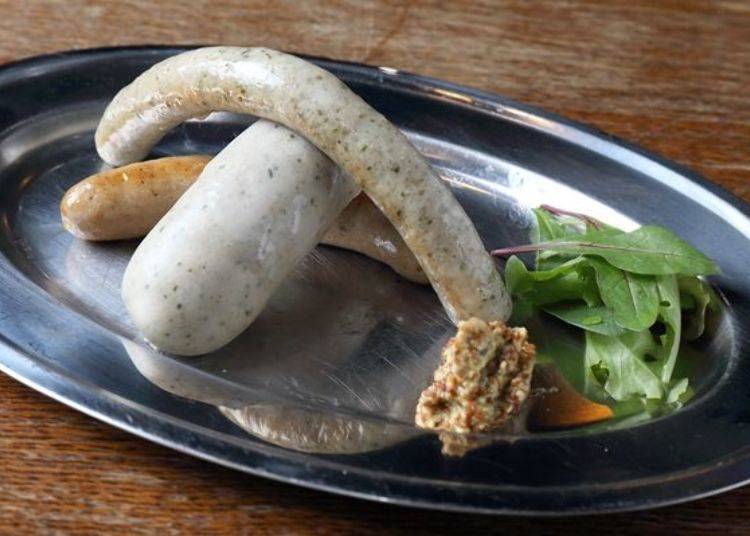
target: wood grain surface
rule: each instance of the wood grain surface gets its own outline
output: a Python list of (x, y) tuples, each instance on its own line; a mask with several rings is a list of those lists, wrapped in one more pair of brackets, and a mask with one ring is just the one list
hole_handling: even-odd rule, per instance
[[(164, 43), (215, 43), (265, 46), (340, 59), (362, 61), (421, 73), (495, 92), (583, 121), (684, 164), (750, 201), (750, 2), (742, 0), (473, 1), (326, 1), (322, 2), (210, 0), (0, 1), (0, 62), (66, 49), (123, 44)], [(465, 532), (516, 534), (579, 534), (589, 530), (601, 533), (750, 534), (750, 487), (685, 505), (634, 514), (573, 519), (534, 520), (464, 516), (408, 510), (318, 493), (228, 471), (137, 439), (84, 416), (0, 375), (0, 534), (117, 532), (305, 534), (340, 533), (366, 534)]]

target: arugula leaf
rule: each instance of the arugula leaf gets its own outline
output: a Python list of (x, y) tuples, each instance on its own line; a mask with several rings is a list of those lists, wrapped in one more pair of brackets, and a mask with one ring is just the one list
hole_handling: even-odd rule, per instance
[[(609, 336), (587, 332), (586, 339), (585, 361), (590, 370), (588, 388), (595, 390), (597, 385), (615, 400), (620, 401), (639, 396), (651, 399), (666, 399), (669, 391), (668, 387), (678, 355), (681, 326), (679, 292), (675, 276), (659, 276), (656, 281), (659, 299), (658, 306), (658, 318), (664, 332), (655, 339), (649, 328), (636, 332), (630, 331), (618, 336)], [(602, 377), (602, 369), (608, 370), (606, 382), (596, 381)]]
[(591, 307), (595, 307), (603, 303), (599, 289), (596, 282), (596, 274), (594, 269), (590, 265), (590, 258), (588, 258), (589, 262), (580, 268), (579, 272), (586, 283), (584, 286), (582, 294), (583, 300)]
[(684, 327), (683, 328), (683, 336), (686, 340), (690, 341), (698, 339), (703, 333), (705, 329), (705, 319), (707, 310), (714, 301), (714, 296), (709, 286), (703, 281), (695, 277), (679, 277), (678, 282), (680, 297), (680, 301), (683, 312)]
[(569, 324), (585, 330), (611, 336), (618, 336), (626, 331), (616, 323), (612, 312), (608, 307), (600, 305), (592, 307), (582, 301), (575, 302), (562, 302), (544, 306), (543, 310), (549, 314)]
[(665, 328), (665, 333), (659, 336), (659, 347), (656, 354), (657, 360), (649, 363), (650, 368), (666, 383), (670, 381), (678, 355), (681, 332), (681, 314), (679, 290), (676, 276), (661, 276), (656, 279), (660, 300), (659, 317)]
[[(536, 213), (542, 213), (545, 218), (557, 218), (552, 220), (565, 224), (566, 219), (571, 219), (575, 221), (577, 227), (584, 226), (587, 231), (597, 231), (601, 230), (614, 231), (618, 233), (624, 232), (586, 214), (556, 207), (547, 204), (543, 204), (538, 208), (532, 210)], [(576, 233), (581, 235), (581, 232)]]
[(656, 282), (653, 276), (649, 276), (630, 273), (616, 268), (599, 258), (593, 256), (588, 260), (596, 273), (596, 279), (603, 303), (612, 311), (612, 316), (617, 325), (629, 330), (638, 331), (646, 329), (654, 323), (657, 317), (659, 305), (659, 298)]
[[(580, 233), (576, 230), (572, 230), (561, 223), (551, 214), (547, 211), (541, 208), (537, 208), (533, 210), (537, 221), (534, 231), (533, 242), (543, 242), (560, 239), (570, 236), (575, 236)], [(552, 269), (564, 263), (574, 257), (574, 255), (567, 255), (552, 251), (537, 251), (535, 262), (537, 270), (547, 270)]]
[(567, 237), (571, 234), (563, 224), (559, 223), (555, 217), (547, 211), (541, 208), (535, 208), (533, 211), (536, 217), (536, 221), (534, 242), (544, 242)]
[(513, 280), (507, 284), (513, 293), (514, 291), (514, 285), (526, 280), (535, 282), (546, 281), (574, 271), (574, 269), (587, 261), (584, 257), (577, 257), (548, 270), (541, 270), (529, 271), (521, 260), (515, 256), (511, 256), (506, 263), (506, 278), (509, 277)]
[(583, 332), (560, 323), (543, 322), (538, 315), (529, 319), (526, 325), (530, 333), (545, 333), (545, 337), (535, 341), (537, 349), (536, 363), (540, 365), (553, 365), (578, 392), (583, 392), (585, 387), (584, 346)]
[(687, 378), (682, 378), (682, 379), (671, 382), (665, 399), (665, 403), (670, 404), (679, 404), (680, 406), (684, 403), (686, 396), (690, 395), (689, 383)]
[[(536, 270), (531, 271), (515, 256), (509, 257), (505, 270), (508, 287), (515, 299), (514, 315), (522, 310), (530, 322), (535, 322), (532, 311), (541, 310), (578, 330), (572, 330), (563, 324), (551, 325), (558, 335), (540, 342), (538, 355), (562, 368), (588, 398), (610, 404), (619, 422), (642, 420), (677, 409), (692, 395), (683, 359), (678, 365), (679, 379), (673, 379), (682, 337), (697, 337), (703, 332), (705, 312), (714, 299), (709, 286), (695, 276), (719, 272), (716, 264), (667, 229), (648, 226), (626, 233), (580, 214), (558, 209), (544, 210), (536, 209), (535, 244), (493, 251), (497, 256), (536, 251)], [(586, 345), (576, 350), (570, 336), (582, 334)], [(562, 333), (569, 334), (566, 345), (556, 343)]]
[(581, 299), (587, 286), (591, 286), (591, 282), (576, 271), (575, 267), (584, 261), (575, 259), (548, 271), (529, 271), (520, 259), (514, 256), (506, 261), (505, 272), (506, 284), (511, 294), (521, 297), (536, 306), (563, 301)]
[(504, 277), (506, 288), (513, 295), (520, 295), (527, 280), (529, 271), (521, 260), (515, 256), (516, 255), (509, 257), (505, 264)]
[(632, 232), (607, 237), (602, 240), (603, 244), (621, 248), (621, 250), (610, 250), (600, 255), (605, 257), (610, 263), (617, 267), (634, 273), (660, 275), (672, 274), (695, 275), (706, 275), (718, 273), (718, 268), (712, 260), (702, 253), (693, 248), (671, 231), (662, 227), (654, 226), (644, 226)]
[(548, 250), (561, 253), (595, 255), (601, 257), (614, 266), (630, 272), (647, 275), (666, 275), (670, 274), (693, 275), (706, 275), (718, 273), (718, 267), (706, 256), (693, 248), (669, 230), (654, 226), (644, 226), (630, 233), (613, 233), (605, 230), (586, 233), (575, 238), (568, 237), (525, 246), (506, 248), (493, 251), (493, 255), (502, 256), (507, 254)]
[[(624, 401), (633, 398), (642, 397), (656, 399), (661, 399), (664, 393), (662, 381), (648, 366), (641, 356), (653, 351), (654, 343), (649, 332), (645, 330), (640, 332), (630, 332), (614, 337), (586, 331), (586, 345), (584, 357), (586, 365), (590, 371), (587, 383), (589, 390), (603, 389), (609, 396), (618, 401)], [(606, 380), (602, 385), (594, 374), (597, 370), (597, 376), (602, 379), (602, 369), (606, 369)]]

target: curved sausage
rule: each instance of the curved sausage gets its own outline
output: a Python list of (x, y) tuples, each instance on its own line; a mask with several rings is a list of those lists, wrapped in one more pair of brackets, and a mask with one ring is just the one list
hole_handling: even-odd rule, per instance
[(197, 355), (215, 350), (232, 340), (251, 324), (281, 281), (319, 241), (323, 233), (359, 190), (355, 182), (308, 142), (280, 125), (260, 120), (247, 129), (210, 161), (197, 180), (139, 245), (130, 261), (123, 277), (122, 294), (125, 305), (136, 327), (158, 348), (180, 355)]
[(264, 48), (212, 47), (187, 52), (160, 62), (119, 92), (107, 108), (96, 131), (96, 143), (100, 156), (110, 164), (119, 165), (142, 159), (168, 130), (187, 119), (218, 110), (258, 115), (281, 123), (302, 134), (352, 176), (397, 229), (425, 271), (453, 322), (474, 316), (487, 320), (506, 320), (511, 311), (511, 303), (501, 278), (470, 220), (451, 192), (402, 133), (330, 73), (297, 57)]
[[(94, 241), (118, 240), (142, 237), (150, 231), (179, 198), (196, 180), (211, 157), (202, 155), (154, 159), (100, 172), (82, 180), (66, 191), (61, 202), (61, 216), (64, 228), (78, 238)], [(348, 205), (322, 237), (320, 243), (355, 251), (386, 264), (405, 278), (419, 284), (427, 284), (428, 280), (418, 262), (393, 227), (365, 194), (360, 194)]]

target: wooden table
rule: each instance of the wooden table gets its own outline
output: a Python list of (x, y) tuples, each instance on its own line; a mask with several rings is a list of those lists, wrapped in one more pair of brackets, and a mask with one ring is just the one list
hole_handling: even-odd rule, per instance
[[(159, 2), (158, 9), (145, 0), (0, 2), (0, 62), (63, 49), (135, 43), (212, 43), (259, 45), (404, 69), (495, 92), (587, 122), (690, 167), (750, 201), (750, 2), (741, 0), (479, 1), (401, 1), (249, 2), (240, 0)], [(6, 377), (0, 375), (0, 533), (125, 531), (302, 533), (353, 532), (364, 534), (435, 532), (449, 528), (516, 533), (578, 534), (585, 529), (613, 532), (669, 531), (750, 533), (750, 487), (690, 504), (641, 513), (570, 520), (529, 520), (447, 515), (385, 506), (318, 493), (228, 471), (151, 444), (100, 423), (52, 401)]]

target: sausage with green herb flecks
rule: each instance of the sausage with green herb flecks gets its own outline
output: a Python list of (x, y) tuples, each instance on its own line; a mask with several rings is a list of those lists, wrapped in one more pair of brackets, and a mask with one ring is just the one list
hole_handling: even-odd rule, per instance
[(241, 134), (206, 165), (200, 176), (139, 245), (126, 268), (122, 285), (123, 300), (134, 324), (156, 348), (180, 355), (197, 355), (213, 351), (228, 343), (248, 327), (264, 307), (269, 297), (298, 262), (311, 251), (336, 217), (359, 191), (357, 184), (307, 141), (284, 127), (265, 121), (258, 121)]
[(264, 48), (212, 47), (187, 52), (161, 62), (144, 73), (118, 94), (105, 111), (96, 133), (97, 150), (105, 161), (118, 165), (138, 160), (171, 128), (187, 119), (218, 110), (259, 115), (286, 125), (302, 134), (353, 177), (397, 229), (422, 266), (451, 318), (456, 321), (474, 316), (487, 320), (504, 320), (510, 315), (511, 303), (501, 278), (470, 220), (450, 191), (401, 132), (330, 73), (297, 57)]

